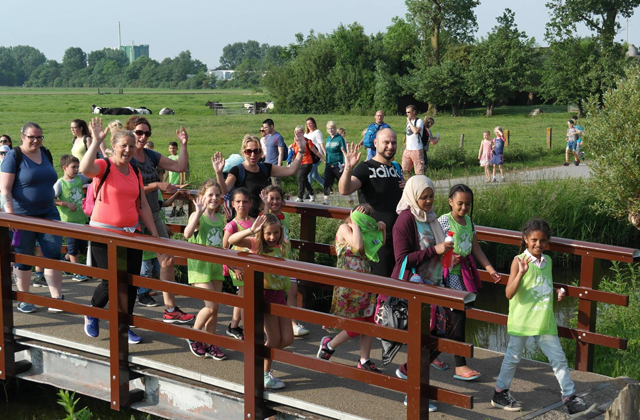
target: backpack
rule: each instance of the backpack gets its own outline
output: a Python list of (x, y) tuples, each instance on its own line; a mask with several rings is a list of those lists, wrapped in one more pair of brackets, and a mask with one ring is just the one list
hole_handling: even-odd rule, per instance
[[(88, 150), (87, 139), (90, 136), (84, 136), (83, 139), (83, 143), (85, 147), (85, 150)], [(100, 159), (104, 158), (104, 157), (101, 151), (99, 149), (96, 155), (96, 159)], [(72, 148), (75, 143), (75, 139), (76, 138), (72, 139)]]
[[(23, 159), (23, 153), (20, 147), (17, 147), (13, 149), (15, 154), (16, 170), (16, 175), (19, 170), (20, 166), (20, 165)], [(47, 159), (51, 164), (53, 167), (53, 158), (51, 153), (50, 150), (43, 146), (39, 147), (44, 153)]]
[(364, 138), (364, 144), (363, 142), (364, 147), (369, 148), (373, 148), (374, 146), (374, 140), (378, 131), (380, 126), (374, 123), (373, 123), (368, 126), (368, 127), (365, 133)]
[[(109, 159), (103, 158), (106, 163), (106, 168), (103, 176), (99, 182), (97, 178), (93, 178), (93, 182), (88, 185), (86, 195), (82, 200), (82, 207), (83, 211), (87, 216), (91, 217), (93, 210), (95, 206), (95, 202), (99, 192), (105, 182), (107, 177), (110, 172), (111, 163)], [(135, 165), (131, 165), (133, 170), (136, 175), (136, 178), (139, 178), (139, 168)], [(141, 190), (140, 193), (141, 196)]]
[[(235, 183), (234, 187), (224, 196), (224, 202), (223, 206), (224, 210), (227, 220), (231, 220), (234, 218), (235, 212), (231, 204), (233, 193), (236, 189), (235, 185), (242, 185), (245, 179), (246, 175), (246, 170), (242, 163), (236, 166), (238, 169), (238, 176)], [(266, 177), (269, 178), (269, 172), (266, 166), (263, 162), (258, 162), (259, 171)]]
[(315, 146), (312, 140), (307, 139), (307, 148), (309, 148), (309, 152), (311, 156), (313, 165), (314, 164), (318, 164), (316, 163), (320, 162), (320, 158), (314, 153), (311, 151), (310, 147), (315, 147)]

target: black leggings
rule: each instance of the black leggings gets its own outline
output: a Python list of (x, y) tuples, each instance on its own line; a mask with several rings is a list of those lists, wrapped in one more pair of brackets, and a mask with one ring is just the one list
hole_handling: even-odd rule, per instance
[(335, 180), (339, 180), (341, 176), (341, 172), (338, 165), (331, 165), (327, 164), (325, 169), (324, 178), (324, 194), (325, 196), (329, 195), (332, 186)]
[[(448, 335), (448, 336), (432, 333), (432, 335), (443, 338), (453, 339), (453, 340), (464, 343), (465, 341), (465, 334), (466, 314), (464, 311), (456, 310), (452, 310), (451, 315), (452, 327)], [(455, 366), (458, 367), (467, 366), (466, 359), (461, 356), (455, 355)], [(438, 357), (441, 353), (439, 350), (431, 351), (430, 363)]]
[(298, 174), (298, 198), (302, 200), (304, 197), (304, 190), (306, 189), (310, 195), (314, 195), (314, 191), (310, 183), (309, 184), (308, 176), (312, 169), (313, 164), (302, 164), (299, 169)]
[[(108, 266), (108, 260), (107, 245), (103, 243), (92, 242), (91, 248), (94, 266), (106, 269)], [(91, 306), (103, 308), (109, 303), (109, 282), (103, 279), (95, 290), (91, 302)], [(127, 248), (127, 273), (137, 275), (139, 275), (142, 261), (142, 251), (134, 249)], [(133, 313), (137, 292), (136, 286), (128, 286), (128, 299), (127, 306), (129, 315)]]

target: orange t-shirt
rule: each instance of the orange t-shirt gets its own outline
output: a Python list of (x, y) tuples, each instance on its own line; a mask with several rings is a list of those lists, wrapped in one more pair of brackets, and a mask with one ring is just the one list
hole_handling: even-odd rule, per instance
[[(139, 216), (138, 199), (142, 190), (143, 192), (143, 183), (141, 177), (137, 176), (129, 163), (129, 174), (125, 175), (117, 169), (112, 160), (109, 173), (95, 201), (95, 205), (91, 219), (94, 221), (110, 225), (116, 227), (131, 227), (137, 225)], [(96, 178), (101, 179), (106, 169), (106, 162), (102, 159), (94, 161), (100, 167), (100, 171)]]
[[(312, 153), (309, 147), (310, 140), (306, 139), (305, 140), (307, 143), (305, 148), (305, 152), (303, 156), (301, 164), (313, 164), (313, 159), (312, 161), (311, 153)], [(294, 141), (293, 146), (294, 153), (297, 155), (299, 150), (298, 143)]]

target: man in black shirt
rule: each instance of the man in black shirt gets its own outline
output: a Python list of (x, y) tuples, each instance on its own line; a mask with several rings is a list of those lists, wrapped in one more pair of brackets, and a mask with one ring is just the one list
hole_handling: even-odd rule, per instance
[(358, 163), (360, 159), (360, 145), (348, 144), (345, 153), (345, 167), (339, 182), (339, 192), (344, 195), (358, 191), (359, 204), (369, 203), (374, 211), (373, 217), (377, 221), (382, 221), (386, 224), (387, 242), (378, 252), (379, 262), (372, 264), (372, 274), (389, 277), (395, 265), (392, 231), (397, 216), (396, 207), (401, 198), (404, 182), (399, 165), (393, 159), (397, 150), (397, 138), (395, 132), (389, 128), (378, 130), (374, 144), (376, 148), (376, 156), (370, 160)]

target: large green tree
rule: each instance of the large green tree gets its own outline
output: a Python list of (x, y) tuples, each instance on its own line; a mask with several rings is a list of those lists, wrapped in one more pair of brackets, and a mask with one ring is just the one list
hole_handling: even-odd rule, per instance
[(87, 67), (87, 55), (81, 48), (77, 47), (70, 47), (65, 51), (62, 62), (63, 72), (63, 77), (69, 78), (74, 72), (78, 71)]
[(509, 9), (505, 9), (503, 15), (497, 18), (498, 24), (487, 37), (482, 39), (473, 50), (470, 57), (469, 69), (466, 73), (466, 82), (469, 95), (486, 106), (486, 116), (492, 116), (494, 107), (497, 102), (514, 97), (517, 92), (525, 90), (529, 85), (529, 80), (536, 77), (536, 53), (534, 47), (535, 41), (528, 38), (524, 32), (519, 31), (515, 22), (515, 14)]
[(220, 62), (220, 68), (225, 69), (236, 69), (241, 63), (247, 59), (261, 61), (265, 53), (268, 48), (268, 44), (261, 44), (253, 39), (246, 42), (238, 42), (226, 45), (223, 49), (223, 53), (219, 60)]
[(20, 45), (18, 46), (11, 47), (11, 54), (15, 60), (17, 68), (17, 78), (18, 76), (17, 84), (22, 84), (27, 80), (28, 80), (32, 72), (39, 66), (46, 62), (46, 58), (44, 54), (34, 47)]
[(600, 38), (606, 49), (613, 46), (615, 36), (620, 30), (619, 18), (628, 18), (632, 16), (635, 8), (640, 5), (640, 0), (552, 0), (545, 4), (550, 10), (551, 18), (547, 25), (546, 37), (550, 41), (572, 37), (575, 33), (577, 24), (583, 24)]

